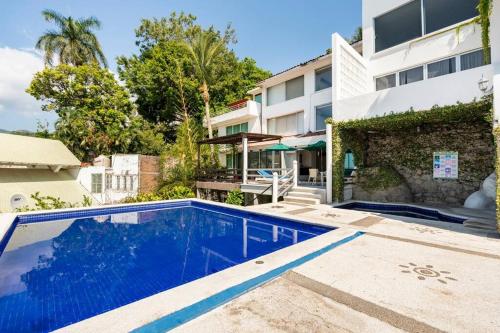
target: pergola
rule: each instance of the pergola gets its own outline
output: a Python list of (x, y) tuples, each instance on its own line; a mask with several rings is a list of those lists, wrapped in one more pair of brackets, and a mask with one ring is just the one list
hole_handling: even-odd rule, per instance
[(243, 166), (242, 183), (247, 185), (248, 175), (248, 144), (253, 143), (269, 141), (281, 140), (283, 136), (275, 135), (264, 134), (254, 133), (238, 133), (220, 137), (198, 141), (198, 170), (200, 166), (201, 145), (208, 144), (208, 145), (223, 144), (229, 144), (233, 146), (233, 152), (237, 144), (242, 144), (243, 162)]

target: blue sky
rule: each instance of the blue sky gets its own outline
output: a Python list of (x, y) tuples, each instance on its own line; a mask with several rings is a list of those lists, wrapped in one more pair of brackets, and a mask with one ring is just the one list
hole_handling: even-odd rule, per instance
[(331, 32), (337, 32), (345, 36), (350, 36), (361, 21), (361, 0), (342, 1), (338, 0), (256, 0), (252, 1), (208, 0), (75, 0), (18, 0), (14, 1), (0, 0), (0, 116), (0, 129), (35, 129), (37, 120), (53, 122), (56, 116), (39, 111), (39, 105), (28, 95), (23, 92), (29, 83), (30, 76), (40, 68), (41, 62), (39, 56), (31, 52), (38, 36), (51, 26), (41, 18), (40, 12), (47, 8), (56, 10), (67, 16), (82, 17), (94, 15), (102, 21), (102, 29), (97, 32), (112, 71), (116, 71), (115, 58), (120, 55), (130, 55), (136, 52), (134, 29), (138, 26), (141, 18), (168, 16), (173, 11), (191, 13), (198, 17), (198, 22), (204, 26), (213, 25), (222, 30), (230, 21), (237, 32), (238, 43), (232, 46), (239, 57), (252, 56), (261, 67), (277, 72), (320, 54), (330, 47)]

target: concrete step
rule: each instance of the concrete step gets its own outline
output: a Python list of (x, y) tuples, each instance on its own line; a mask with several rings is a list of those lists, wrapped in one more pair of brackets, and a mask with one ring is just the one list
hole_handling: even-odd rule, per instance
[(288, 195), (284, 197), (284, 200), (285, 202), (302, 204), (311, 205), (321, 204), (320, 203), (320, 199), (307, 198), (296, 196), (295, 196)]
[(312, 193), (317, 194), (326, 193), (326, 189), (321, 188), (303, 187), (299, 186), (292, 189), (294, 190), (294, 191)]
[(313, 199), (317, 199), (321, 200), (322, 196), (321, 194), (318, 194), (306, 192), (301, 192), (294, 189), (292, 189), (288, 194), (289, 196), (298, 197), (308, 198)]

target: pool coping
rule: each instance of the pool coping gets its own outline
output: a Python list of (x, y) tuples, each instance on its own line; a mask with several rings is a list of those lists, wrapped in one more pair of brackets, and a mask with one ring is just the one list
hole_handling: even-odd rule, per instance
[[(339, 203), (334, 203), (332, 206), (333, 208), (350, 210), (356, 210), (349, 208), (342, 208), (342, 206), (346, 206), (350, 204), (354, 204), (358, 203), (371, 205), (388, 206), (400, 206), (409, 207), (436, 212), (441, 215), (448, 216), (452, 218), (460, 219), (464, 220), (461, 222), (439, 221), (436, 222), (450, 223), (461, 224), (472, 217), (467, 216), (449, 212), (442, 208), (422, 205), (411, 203), (406, 203), (402, 202), (398, 203), (392, 203), (370, 201), (358, 200), (349, 200)], [(379, 214), (387, 216), (400, 216), (395, 214), (376, 212), (372, 212), (366, 209), (365, 213), (366, 212), (373, 214)], [(429, 219), (414, 217), (410, 217), (413, 219), (425, 220), (429, 220)]]
[[(108, 215), (110, 209), (142, 207), (146, 210), (159, 205), (168, 203), (170, 208), (174, 203), (195, 202), (231, 210), (241, 211), (247, 215), (258, 215), (271, 217), (299, 223), (333, 228), (333, 230), (308, 240), (287, 247), (210, 275), (147, 297), (137, 301), (58, 329), (57, 332), (89, 332), (102, 331), (106, 327), (113, 327), (113, 332), (129, 331), (143, 326), (167, 315), (201, 301), (222, 291), (260, 276), (332, 244), (357, 234), (359, 230), (341, 228), (342, 225), (325, 221), (315, 221), (311, 219), (279, 213), (249, 211), (246, 207), (236, 206), (199, 199), (179, 199), (143, 203), (123, 204), (38, 211), (0, 214), (0, 244), (7, 243), (20, 218), (26, 218), (25, 223), (46, 223), (37, 220), (37, 216), (47, 216), (53, 220), (75, 218), (92, 215), (99, 215), (99, 211), (103, 211), (103, 215)], [(82, 213), (81, 216), (54, 218), (54, 215), (61, 215), (65, 213)], [(256, 264), (257, 260), (265, 261), (265, 265)], [(172, 303), (172, 298), (176, 299), (175, 305), (165, 303)], [(123, 318), (129, 318), (128, 322), (124, 322)], [(144, 309), (148, 309), (147, 314)]]

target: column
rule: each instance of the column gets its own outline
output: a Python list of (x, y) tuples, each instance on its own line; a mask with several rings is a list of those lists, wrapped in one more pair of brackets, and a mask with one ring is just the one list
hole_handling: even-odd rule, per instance
[(247, 184), (248, 172), (248, 139), (247, 137), (243, 137), (243, 184)]
[(333, 154), (332, 147), (333, 149), (332, 134), (332, 125), (327, 123), (326, 128), (326, 198), (327, 204), (332, 204), (332, 198), (333, 190), (332, 186), (333, 182), (332, 167), (332, 158)]

